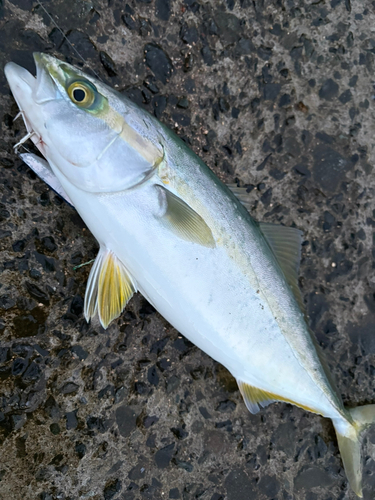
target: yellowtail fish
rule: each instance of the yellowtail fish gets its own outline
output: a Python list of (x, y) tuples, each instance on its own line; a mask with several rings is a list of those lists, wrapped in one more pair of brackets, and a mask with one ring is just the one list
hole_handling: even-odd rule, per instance
[(105, 329), (121, 312), (137, 290), (177, 329), (200, 348), (226, 367), (235, 377), (248, 409), (253, 413), (275, 401), (284, 401), (331, 419), (335, 428), (346, 473), (353, 491), (362, 497), (361, 474), (361, 432), (375, 421), (375, 405), (349, 409), (345, 408), (307, 324), (297, 280), (300, 256), (301, 232), (297, 229), (255, 222), (238, 199), (177, 136), (151, 116), (114, 90), (72, 66), (46, 54), (35, 54), (36, 79), (27, 71), (13, 63), (6, 64), (5, 73), (29, 133), (21, 140), (31, 139), (46, 160), (27, 153), (23, 158), (47, 183), (76, 208), (100, 244), (100, 250), (91, 270), (86, 291), (84, 311), (87, 320), (97, 316)]

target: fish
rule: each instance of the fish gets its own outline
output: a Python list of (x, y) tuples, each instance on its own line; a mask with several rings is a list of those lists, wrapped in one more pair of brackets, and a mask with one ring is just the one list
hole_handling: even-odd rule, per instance
[(235, 186), (227, 187), (181, 139), (155, 118), (110, 87), (79, 69), (48, 54), (35, 53), (36, 77), (13, 62), (6, 63), (4, 72), (28, 132), (15, 147), (31, 139), (43, 157), (29, 153), (21, 154), (22, 159), (62, 197), (76, 209), (98, 242), (99, 251), (89, 275), (84, 302), (84, 314), (87, 321), (99, 320), (104, 329), (120, 315), (135, 292), (139, 292), (182, 334), (214, 359), (226, 367), (235, 378), (247, 408), (254, 413), (274, 402), (287, 402), (332, 420), (346, 474), (351, 487), (358, 497), (362, 497), (361, 443), (364, 429), (375, 422), (375, 404), (349, 409), (344, 406), (323, 355), (309, 326), (298, 282), (302, 235), (300, 229), (255, 221), (243, 204), (244, 190)]

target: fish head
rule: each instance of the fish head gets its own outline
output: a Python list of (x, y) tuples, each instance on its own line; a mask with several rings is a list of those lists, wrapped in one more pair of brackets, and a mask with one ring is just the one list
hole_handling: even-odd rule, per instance
[[(154, 171), (163, 155), (162, 146), (153, 138), (147, 137), (147, 120), (152, 119), (147, 113), (136, 108), (126, 98), (97, 79), (86, 74), (77, 68), (46, 54), (35, 53), (36, 78), (25, 69), (11, 62), (6, 65), (4, 71), (12, 92), (24, 119), (28, 133), (33, 132), (31, 139), (46, 159), (54, 171), (58, 170), (68, 182), (85, 191), (92, 192), (117, 192), (134, 186), (140, 183)], [(138, 117), (135, 113), (147, 115), (147, 117)]]

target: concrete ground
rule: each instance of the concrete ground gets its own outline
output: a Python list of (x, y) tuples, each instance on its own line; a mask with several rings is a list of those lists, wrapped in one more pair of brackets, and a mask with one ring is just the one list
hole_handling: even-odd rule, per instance
[[(325, 353), (346, 405), (375, 403), (375, 243), (374, 100), (375, 2), (342, 0), (128, 0), (46, 0), (43, 6), (31, 0), (0, 0), (0, 62), (14, 61), (32, 70), (32, 51), (43, 51), (82, 66), (77, 50), (91, 70), (175, 130), (223, 181), (247, 184), (252, 215), (256, 220), (293, 225), (304, 231), (300, 284), (313, 329)], [(232, 376), (172, 328), (139, 294), (132, 299), (124, 314), (106, 330), (86, 323), (81, 310), (90, 265), (74, 271), (74, 267), (95, 257), (98, 245), (74, 209), (65, 204), (15, 156), (12, 147), (26, 133), (20, 120), (11, 122), (18, 109), (0, 72), (0, 274), (0, 499), (85, 499), (318, 500), (352, 500), (330, 421), (286, 404), (274, 404), (255, 416), (248, 413)], [(375, 498), (375, 430), (363, 439), (364, 499)]]

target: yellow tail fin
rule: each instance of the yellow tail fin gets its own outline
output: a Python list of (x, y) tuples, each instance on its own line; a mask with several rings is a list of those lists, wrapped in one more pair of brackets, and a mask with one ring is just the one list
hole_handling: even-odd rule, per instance
[(358, 497), (362, 498), (362, 471), (361, 448), (362, 443), (361, 434), (364, 429), (370, 425), (375, 423), (375, 404), (372, 404), (347, 410), (353, 420), (352, 425), (348, 425), (341, 420), (333, 420), (338, 441), (339, 449), (349, 483), (352, 489)]

